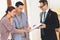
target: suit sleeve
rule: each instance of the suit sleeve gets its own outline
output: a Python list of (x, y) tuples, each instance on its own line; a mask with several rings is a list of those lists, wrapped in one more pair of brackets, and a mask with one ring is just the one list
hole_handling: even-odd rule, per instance
[(52, 13), (50, 20), (51, 18), (50, 24), (47, 23), (46, 26), (47, 29), (54, 29), (59, 27), (59, 22), (57, 14), (55, 13), (56, 12)]

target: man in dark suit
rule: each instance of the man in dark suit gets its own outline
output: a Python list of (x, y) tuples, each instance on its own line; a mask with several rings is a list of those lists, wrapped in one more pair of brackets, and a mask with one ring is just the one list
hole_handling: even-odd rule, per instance
[(40, 26), (41, 30), (41, 34), (42, 40), (57, 40), (56, 31), (55, 33), (55, 28), (58, 28), (59, 26), (59, 22), (58, 18), (57, 13), (48, 8), (48, 4), (47, 0), (40, 0), (39, 3), (40, 3), (40, 7), (42, 11), (41, 16), (40, 14), (41, 20), (39, 21), (43, 24)]

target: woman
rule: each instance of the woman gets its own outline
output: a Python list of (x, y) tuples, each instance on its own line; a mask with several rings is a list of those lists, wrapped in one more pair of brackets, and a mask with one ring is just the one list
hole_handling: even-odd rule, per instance
[(1, 36), (1, 40), (7, 40), (8, 36), (10, 32), (14, 31), (13, 27), (12, 26), (12, 21), (11, 21), (15, 14), (15, 8), (12, 6), (11, 6), (7, 8), (5, 16), (1, 19), (0, 24), (0, 30)]

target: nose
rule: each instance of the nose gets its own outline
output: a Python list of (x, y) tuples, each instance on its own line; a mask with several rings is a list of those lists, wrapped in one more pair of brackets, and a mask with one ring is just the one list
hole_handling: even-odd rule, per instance
[(13, 14), (16, 15), (16, 13)]

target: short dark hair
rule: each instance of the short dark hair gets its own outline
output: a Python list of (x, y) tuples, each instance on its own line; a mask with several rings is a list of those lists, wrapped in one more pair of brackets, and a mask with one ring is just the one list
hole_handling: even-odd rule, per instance
[(39, 3), (43, 3), (44, 5), (49, 3), (48, 2), (47, 0), (40, 0)]
[(18, 7), (21, 5), (23, 6), (24, 5), (21, 1), (17, 1), (19, 2), (16, 2), (15, 6)]

